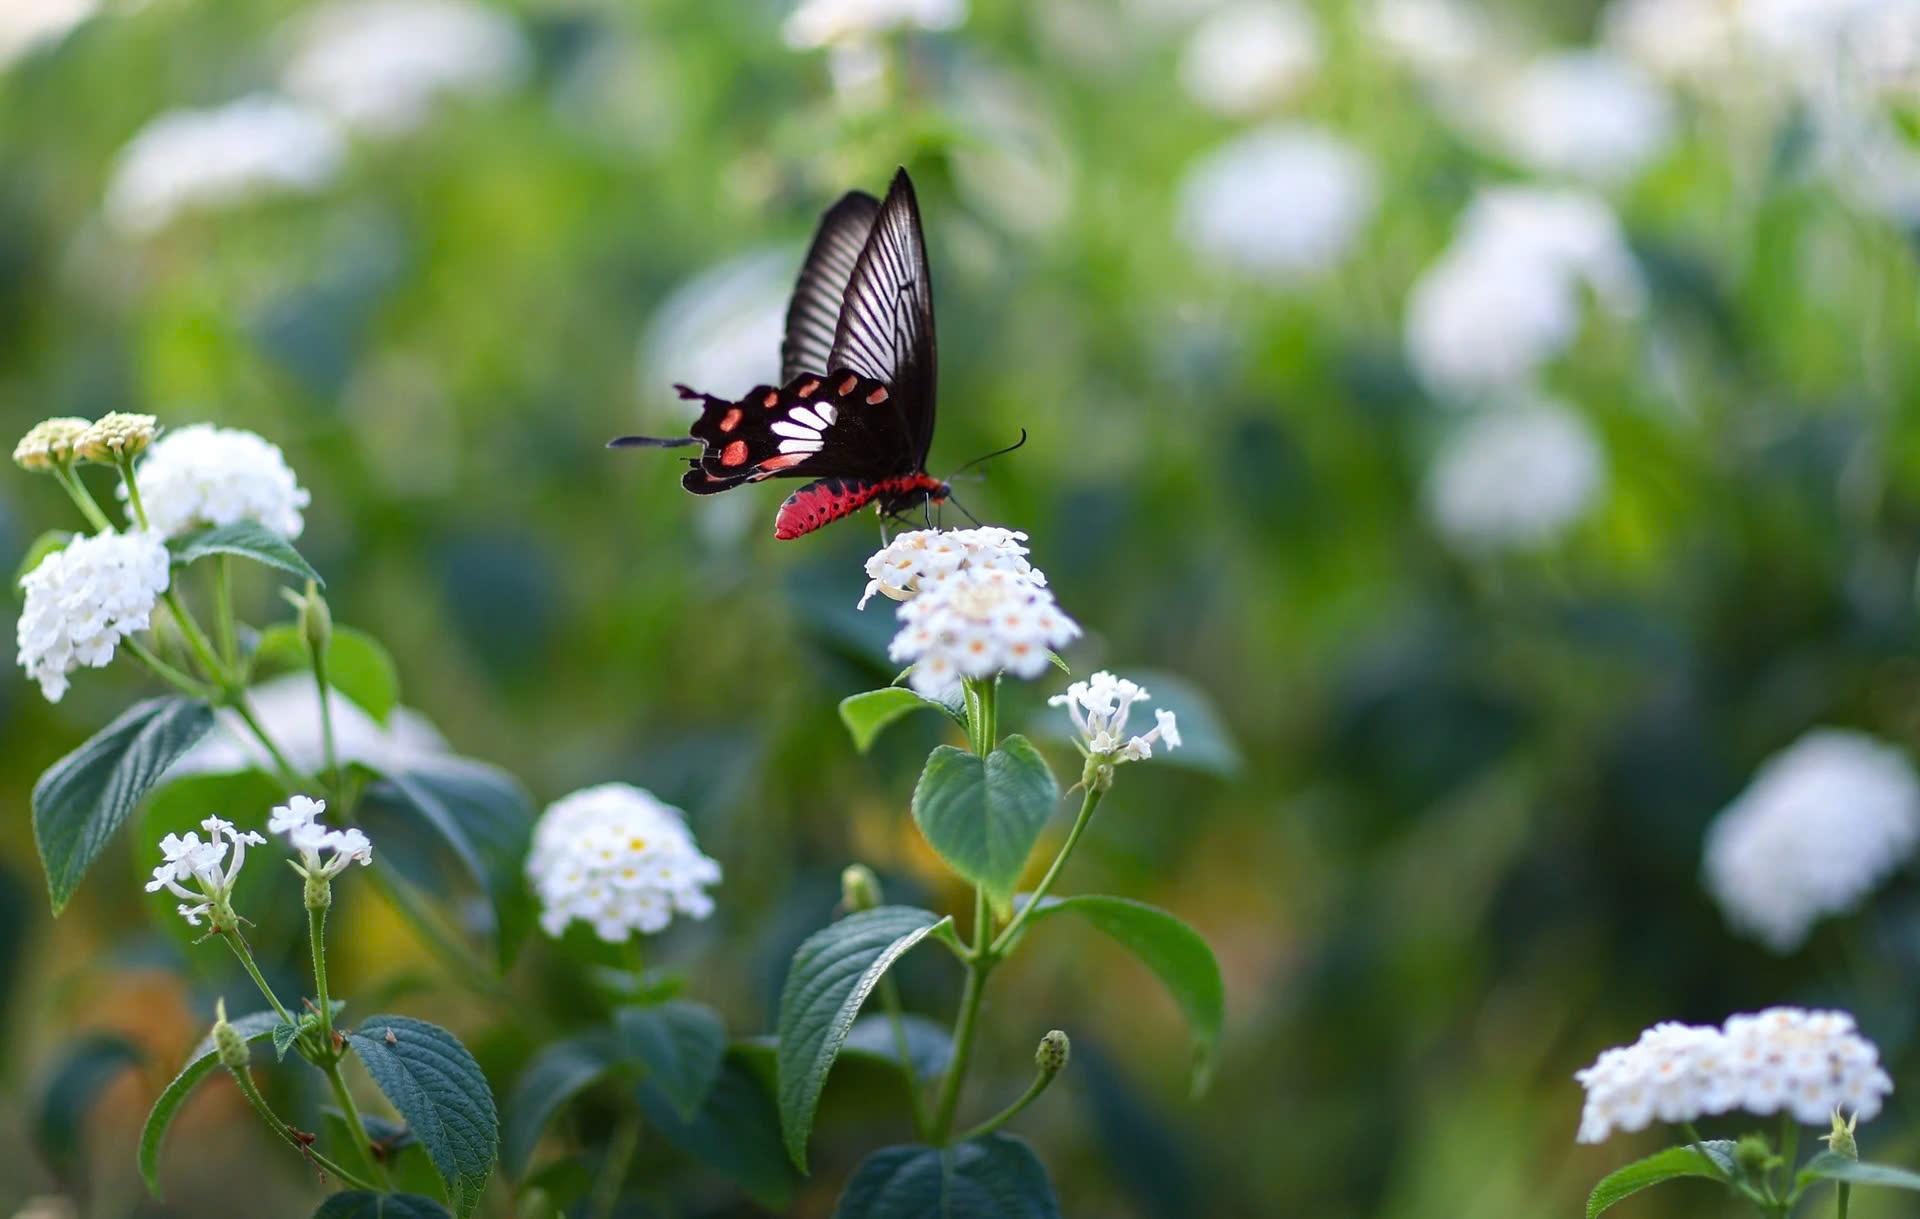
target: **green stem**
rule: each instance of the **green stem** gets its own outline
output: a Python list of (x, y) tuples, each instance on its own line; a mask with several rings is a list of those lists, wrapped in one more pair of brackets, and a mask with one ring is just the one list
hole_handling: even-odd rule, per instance
[(928, 1120), (918, 1074), (914, 1066), (897, 988), (891, 975), (883, 975), (877, 988), (891, 1028), (892, 1036), (901, 1071), (905, 1079), (915, 1131), (922, 1140), (928, 1137)]
[(1850, 1187), (1848, 1183), (1843, 1182), (1838, 1185), (1837, 1194), (1837, 1219), (1848, 1219), (1848, 1215), (1850, 1203)]
[(133, 638), (129, 637), (124, 642), (126, 647), (156, 675), (189, 696), (209, 702), (217, 701), (218, 692), (179, 670), (166, 662)]
[(983, 996), (985, 981), (992, 966), (980, 958), (969, 960), (966, 979), (952, 1038), (953, 1057), (942, 1080), (930, 1128), (930, 1139), (936, 1145), (945, 1145), (952, 1128), (960, 1095), (974, 1045), (978, 1015)]
[(291, 1024), (295, 1023), (294, 1018), (278, 998), (260, 971), (242, 934), (236, 929), (219, 933), (232, 949), (247, 972), (275, 1012), (285, 1021)]
[(328, 1057), (319, 1064), (326, 1075), (333, 1095), (356, 1146), (374, 1177), (379, 1181), (380, 1189), (391, 1190), (391, 1183), (384, 1165), (374, 1149), (374, 1145), (350, 1091), (328, 1044)]
[(957, 1141), (966, 1141), (982, 1137), (995, 1131), (1021, 1112), (1044, 1092), (1059, 1072), (1055, 1071), (1039, 1071), (1023, 1094), (998, 1114), (958, 1136)]
[(55, 466), (53, 473), (56, 479), (89, 522), (99, 532), (108, 533), (116, 531), (111, 521), (100, 508), (71, 465)]
[(220, 652), (228, 671), (237, 677), (240, 671), (235, 618), (231, 582), (231, 571), (229, 555), (221, 554), (215, 557), (214, 591), (216, 607), (216, 630), (219, 638)]
[(326, 649), (310, 645), (310, 654), (315, 681), (322, 728), (323, 764), (332, 786), (336, 791), (343, 785), (338, 761), (334, 726), (326, 667)]
[(309, 940), (316, 990), (319, 1024), (323, 1045), (330, 1054), (333, 1040), (324, 939), (326, 909), (322, 907), (308, 909)]
[(1782, 1113), (1781, 1118), (1781, 1146), (1780, 1155), (1783, 1160), (1786, 1179), (1783, 1193), (1790, 1195), (1793, 1189), (1798, 1151), (1797, 1150), (1799, 1131), (1798, 1125), (1789, 1113)]
[(163, 595), (163, 599), (171, 611), (196, 659), (215, 683), (224, 689), (231, 689), (235, 681), (218, 660), (206, 635), (196, 620), (186, 608), (173, 588), (169, 588)]
[(588, 1212), (590, 1219), (611, 1219), (615, 1212), (621, 1190), (639, 1140), (640, 1124), (636, 1115), (629, 1113), (622, 1117), (612, 1132), (593, 1190)]
[(1104, 793), (1100, 786), (1088, 785), (1080, 811), (1061, 848), (1040, 881), (1017, 913), (994, 941), (988, 951), (996, 957), (1010, 950), (1018, 934), (1031, 916), (1040, 906), (1069, 859), (1090, 822)]
[(270, 1129), (324, 1172), (357, 1189), (372, 1190), (377, 1188), (372, 1182), (346, 1169), (321, 1153), (270, 1108), (251, 1079), (249, 1070), (229, 1067), (229, 1072), (234, 1078), (239, 1089)]
[(130, 506), (141, 529), (146, 530), (151, 528), (133, 472), (133, 463), (131, 458), (123, 456), (115, 463), (128, 494)]

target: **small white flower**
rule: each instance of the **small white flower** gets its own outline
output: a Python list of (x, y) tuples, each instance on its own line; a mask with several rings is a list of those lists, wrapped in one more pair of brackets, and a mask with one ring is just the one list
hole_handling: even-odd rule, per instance
[(343, 0), (306, 11), (294, 19), (290, 33), (293, 49), (282, 78), (289, 93), (329, 113), (353, 128), (382, 135), (399, 134), (418, 126), (430, 116), (434, 100), (446, 96), (487, 96), (512, 88), (526, 72), (531, 56), (514, 19), (497, 9), (456, 0)]
[(868, 42), (893, 30), (910, 27), (936, 31), (956, 28), (966, 19), (966, 0), (802, 0), (785, 22), (782, 33), (788, 45), (798, 50)]
[(149, 627), (151, 610), (170, 582), (170, 555), (158, 537), (148, 533), (94, 535), (78, 538), (62, 549), (49, 554), (21, 581), (26, 601), (17, 625), (18, 662), (39, 685), (49, 702), (59, 702), (69, 685), (68, 675), (79, 666), (101, 668), (111, 661), (121, 640)]
[(1242, 0), (1208, 15), (1192, 33), (1179, 64), (1180, 79), (1187, 92), (1204, 106), (1228, 116), (1252, 115), (1291, 96), (1312, 76), (1320, 61), (1320, 40), (1312, 15), (1288, 0)]
[(1587, 513), (1602, 492), (1606, 479), (1606, 454), (1582, 415), (1558, 403), (1542, 400), (1484, 412), (1462, 424), (1436, 457), (1426, 483), (1425, 507), (1436, 529), (1457, 548), (1468, 552), (1535, 548), (1551, 543)]
[(1254, 278), (1295, 279), (1332, 269), (1372, 217), (1378, 195), (1375, 170), (1365, 156), (1342, 139), (1316, 126), (1289, 123), (1272, 125), (1243, 134), (1210, 153), (1188, 170), (1179, 189), (1179, 236), (1201, 256), (1224, 269)]
[(184, 835), (168, 834), (159, 842), (164, 862), (153, 869), (152, 878), (145, 886), (149, 893), (164, 889), (185, 900), (176, 908), (191, 926), (199, 926), (203, 917), (212, 917), (216, 929), (234, 921), (229, 903), (231, 892), (244, 863), (247, 846), (264, 844), (265, 838), (255, 831), (238, 831), (232, 823), (213, 815), (199, 823), (209, 836), (203, 841), (195, 831)]
[(1144, 734), (1128, 736), (1127, 729), (1131, 707), (1150, 698), (1150, 694), (1136, 683), (1101, 670), (1087, 680), (1072, 682), (1065, 693), (1049, 697), (1049, 705), (1066, 709), (1091, 766), (1104, 769), (1105, 777), (1110, 778), (1111, 767), (1121, 762), (1149, 760), (1156, 742), (1171, 750), (1182, 745), (1173, 711), (1154, 709), (1155, 727)]
[[(245, 519), (256, 522), (291, 540), (299, 537), (304, 527), (302, 511), (310, 502), (310, 493), (299, 486), (280, 449), (251, 431), (200, 424), (170, 431), (155, 444), (136, 468), (135, 480), (152, 528), (170, 538), (202, 526), (232, 524)], [(124, 485), (118, 491), (124, 501), (128, 496)]]
[(1705, 885), (1734, 927), (1780, 954), (1798, 949), (1819, 919), (1856, 910), (1872, 892), (1911, 857), (1920, 841), (1920, 779), (1904, 752), (1859, 732), (1823, 728), (1809, 733), (1763, 764), (1748, 787), (1708, 826), (1703, 865)]
[(706, 889), (721, 882), (720, 865), (699, 850), (679, 810), (660, 802), (649, 792), (625, 783), (610, 783), (577, 791), (552, 804), (537, 821), (525, 870), (542, 907), (539, 921), (548, 934), (557, 938), (574, 919), (587, 923), (603, 941), (622, 942), (634, 934), (652, 934), (665, 929), (676, 914), (704, 920), (715, 907)]
[(170, 111), (149, 122), (121, 152), (106, 194), (106, 217), (123, 232), (141, 236), (161, 230), (182, 212), (227, 207), (261, 195), (283, 192), (313, 193), (335, 179), (344, 159), (344, 143), (327, 119), (284, 99), (257, 94), (213, 109)]
[[(309, 877), (329, 880), (356, 862), (364, 867), (371, 863), (372, 844), (359, 828), (330, 829), (318, 820), (326, 809), (326, 803), (295, 794), (287, 804), (271, 810), (268, 826), (271, 832), (283, 835), (301, 858), (297, 870)], [(330, 852), (323, 859), (322, 852)]]
[(976, 570), (1004, 571), (1044, 587), (1045, 575), (1033, 568), (1027, 560), (1026, 533), (994, 527), (981, 527), (967, 530), (913, 530), (898, 535), (865, 562), (869, 581), (857, 607), (863, 609), (874, 594), (880, 593), (896, 601), (910, 600), (926, 584), (943, 579), (964, 567)]
[(1375, 0), (1369, 14), (1370, 33), (1386, 53), (1423, 76), (1440, 79), (1454, 78), (1482, 60), (1493, 37), (1482, 13), (1473, 5), (1454, 0)]
[(1630, 62), (1602, 51), (1573, 51), (1541, 56), (1492, 93), (1490, 118), (1505, 148), (1528, 167), (1550, 173), (1565, 174), (1602, 184), (1618, 183), (1632, 177), (1664, 148), (1672, 133), (1671, 105), (1657, 84)]

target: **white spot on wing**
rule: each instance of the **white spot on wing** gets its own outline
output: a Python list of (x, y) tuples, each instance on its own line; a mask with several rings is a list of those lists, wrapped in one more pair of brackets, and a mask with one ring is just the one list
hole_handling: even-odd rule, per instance
[(795, 439), (819, 441), (820, 437), (817, 429), (787, 420), (775, 421), (771, 426), (772, 431), (778, 435)]
[(823, 441), (816, 439), (788, 439), (781, 441), (779, 447), (779, 453), (810, 453), (819, 451), (823, 446)]
[(811, 428), (822, 429), (828, 426), (827, 422), (812, 410), (804, 406), (797, 406), (789, 413), (788, 418), (793, 421)]
[(831, 426), (837, 420), (837, 408), (830, 402), (822, 401), (813, 408), (823, 422), (823, 426)]

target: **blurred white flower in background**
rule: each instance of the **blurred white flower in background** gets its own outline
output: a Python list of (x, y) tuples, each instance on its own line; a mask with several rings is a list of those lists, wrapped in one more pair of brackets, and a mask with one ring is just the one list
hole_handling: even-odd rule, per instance
[(758, 383), (769, 382), (778, 374), (776, 356), (783, 338), (787, 303), (799, 262), (798, 253), (784, 247), (749, 252), (708, 269), (676, 288), (656, 309), (641, 345), (640, 385), (645, 398), (660, 398), (663, 386), (678, 381), (719, 396), (738, 397)]
[(1606, 454), (1583, 416), (1560, 403), (1542, 400), (1500, 407), (1468, 418), (1447, 440), (1433, 462), (1425, 487), (1425, 509), (1435, 529), (1458, 549), (1468, 552), (1537, 548), (1553, 542), (1592, 508), (1606, 483)]
[(1179, 78), (1188, 93), (1201, 104), (1226, 116), (1244, 116), (1262, 111), (1294, 95), (1314, 75), (1321, 58), (1320, 38), (1312, 16), (1290, 0), (1247, 0), (1229, 5), (1205, 17), (1191, 35), (1179, 63)]
[(55, 44), (99, 10), (99, 0), (5, 0), (0, 6), (0, 71), (37, 50)]
[(955, 142), (950, 152), (955, 188), (968, 200), (1010, 232), (1036, 233), (1051, 228), (1067, 217), (1073, 197), (1073, 156), (1048, 105), (1025, 76), (1004, 69), (965, 63), (953, 70), (949, 106), (970, 137)]
[[(447, 756), (446, 741), (424, 716), (403, 706), (392, 709), (384, 726), (339, 691), (329, 691), (337, 758), (341, 765), (360, 764), (387, 774)], [(317, 775), (327, 766), (318, 694), (312, 676), (303, 672), (271, 678), (252, 687), (248, 693), (256, 717), (297, 772)], [(222, 709), (211, 733), (168, 769), (169, 778), (272, 769), (272, 760), (236, 713)]]
[(1612, 0), (1602, 15), (1602, 40), (1663, 78), (1698, 85), (1731, 81), (1741, 59), (1742, 37), (1736, 4), (1723, 0)]
[(802, 0), (783, 24), (783, 36), (787, 45), (797, 50), (827, 49), (835, 93), (843, 104), (876, 105), (884, 103), (888, 61), (883, 42), (887, 34), (906, 28), (938, 31), (956, 28), (964, 22), (967, 12), (965, 0)]
[(170, 555), (157, 534), (139, 533), (79, 536), (62, 549), (48, 554), (20, 582), (25, 601), (17, 625), (17, 660), (50, 703), (60, 701), (69, 686), (68, 675), (79, 667), (102, 668), (113, 659), (120, 641), (149, 627), (151, 612), (170, 581)]
[(1368, 31), (1388, 55), (1425, 78), (1444, 79), (1456, 78), (1486, 57), (1495, 38), (1480, 9), (1460, 0), (1375, 0), (1368, 14)]
[[(151, 527), (163, 536), (174, 537), (202, 526), (254, 521), (291, 540), (300, 536), (304, 523), (301, 510), (310, 503), (310, 493), (299, 486), (280, 449), (251, 431), (198, 424), (165, 432), (136, 467), (135, 480)], [(124, 485), (118, 489), (121, 500), (129, 498)]]
[(1610, 185), (1629, 179), (1658, 155), (1670, 141), (1674, 122), (1670, 103), (1656, 81), (1631, 62), (1604, 51), (1557, 52), (1534, 60), (1493, 90), (1488, 115), (1504, 149), (1531, 169)]
[(126, 233), (142, 236), (162, 229), (183, 212), (230, 207), (269, 194), (315, 192), (334, 180), (344, 161), (344, 145), (336, 128), (324, 115), (282, 98), (260, 93), (209, 109), (183, 109), (166, 112), (145, 125), (119, 154), (105, 197), (106, 217), (113, 226)]
[(574, 792), (549, 806), (535, 825), (525, 870), (541, 906), (540, 923), (548, 935), (558, 937), (575, 918), (588, 923), (602, 940), (621, 943), (635, 933), (651, 934), (665, 929), (676, 914), (704, 920), (715, 908), (705, 889), (721, 881), (720, 865), (699, 850), (680, 812), (642, 789), (623, 783), (610, 783)]
[(1248, 132), (1209, 153), (1188, 170), (1179, 188), (1178, 225), (1180, 237), (1204, 258), (1227, 270), (1270, 281), (1283, 281), (1329, 270), (1337, 263), (1370, 220), (1379, 198), (1373, 164), (1359, 150), (1322, 128), (1301, 124), (1274, 124)]
[(514, 18), (504, 11), (459, 0), (344, 0), (310, 9), (294, 18), (289, 30), (290, 53), (281, 79), (284, 89), (357, 129), (386, 136), (412, 130), (430, 117), (435, 100), (444, 96), (488, 96), (508, 90), (525, 75), (531, 56)]
[(1577, 1138), (1582, 1144), (1603, 1142), (1615, 1129), (1633, 1133), (1656, 1121), (1676, 1125), (1734, 1111), (1763, 1116), (1785, 1111), (1802, 1125), (1825, 1127), (1836, 1112), (1871, 1121), (1894, 1085), (1880, 1064), (1878, 1049), (1858, 1033), (1854, 1018), (1845, 1012), (1776, 1007), (1754, 1014), (1733, 1015), (1719, 1028), (1664, 1022), (1645, 1031), (1633, 1045), (1606, 1050), (1592, 1066), (1575, 1073), (1587, 1096)]
[(1430, 391), (1444, 398), (1470, 400), (1527, 387), (1539, 367), (1566, 349), (1578, 333), (1587, 292), (1616, 314), (1635, 314), (1644, 303), (1644, 287), (1614, 215), (1601, 199), (1582, 190), (1499, 186), (1482, 191), (1466, 211), (1448, 248), (1412, 287), (1407, 304), (1406, 341), (1412, 367)]
[(1798, 949), (1819, 919), (1856, 910), (1868, 895), (1909, 859), (1920, 840), (1920, 780), (1906, 754), (1861, 732), (1821, 728), (1807, 734), (1763, 764), (1743, 793), (1724, 809), (1706, 831), (1703, 867), (1706, 886), (1733, 927), (1782, 954)]

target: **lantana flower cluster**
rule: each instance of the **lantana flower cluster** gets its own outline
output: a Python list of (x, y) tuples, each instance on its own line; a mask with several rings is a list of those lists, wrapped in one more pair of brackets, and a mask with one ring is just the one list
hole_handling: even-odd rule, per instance
[(1637, 1131), (1656, 1120), (1677, 1124), (1735, 1111), (1764, 1115), (1786, 1112), (1802, 1125), (1825, 1125), (1838, 1111), (1871, 1121), (1894, 1088), (1874, 1045), (1858, 1033), (1853, 1017), (1843, 1012), (1774, 1007), (1756, 1014), (1734, 1015), (1719, 1028), (1665, 1022), (1645, 1031), (1635, 1044), (1606, 1050), (1592, 1066), (1575, 1074), (1588, 1094), (1577, 1139), (1585, 1144), (1603, 1142), (1614, 1130)]
[(525, 869), (541, 905), (540, 925), (557, 938), (575, 918), (587, 923), (604, 942), (623, 942), (635, 933), (650, 934), (666, 929), (676, 914), (704, 920), (714, 908), (705, 888), (720, 883), (721, 866), (700, 851), (680, 812), (641, 788), (622, 783), (609, 783), (574, 792), (551, 805), (536, 823)]
[(17, 660), (50, 703), (60, 701), (69, 686), (69, 674), (79, 667), (102, 668), (111, 661), (121, 640), (148, 628), (154, 606), (170, 582), (170, 554), (156, 534), (141, 532), (80, 537), (42, 559), (20, 582), (26, 599), (17, 627)]
[(257, 832), (237, 830), (233, 823), (211, 815), (199, 823), (208, 835), (204, 842), (196, 831), (181, 835), (169, 833), (159, 843), (164, 861), (154, 869), (146, 888), (149, 893), (165, 890), (184, 900), (176, 909), (190, 925), (201, 926), (203, 918), (211, 919), (216, 929), (231, 927), (234, 920), (229, 902), (232, 889), (244, 864), (247, 846), (264, 844), (265, 838)]
[(372, 857), (372, 843), (359, 828), (331, 829), (318, 819), (326, 812), (325, 802), (294, 794), (287, 804), (273, 808), (268, 824), (269, 832), (285, 836), (289, 845), (300, 854), (299, 871), (311, 878), (331, 879), (352, 864), (370, 865)]
[[(163, 536), (174, 537), (199, 527), (228, 525), (252, 520), (289, 539), (299, 538), (304, 526), (302, 511), (310, 502), (310, 493), (300, 487), (280, 448), (253, 432), (198, 423), (169, 432), (154, 444), (136, 470), (135, 481), (151, 527)], [(129, 497), (124, 485), (119, 492), (123, 501)]]
[(1027, 561), (1026, 534), (988, 526), (969, 530), (904, 532), (866, 562), (869, 583), (860, 603), (863, 608), (876, 591), (902, 603), (896, 613), (902, 625), (888, 649), (890, 660), (913, 665), (909, 684), (923, 696), (949, 698), (963, 678), (985, 678), (1005, 671), (1030, 680), (1046, 672), (1050, 650), (1065, 646), (1081, 633), (1079, 626), (1058, 607), (1042, 573)]
[(1066, 708), (1075, 728), (1078, 745), (1087, 756), (1089, 781), (1110, 781), (1112, 768), (1119, 763), (1148, 760), (1156, 743), (1170, 750), (1182, 745), (1174, 711), (1154, 709), (1155, 726), (1143, 734), (1128, 735), (1130, 708), (1151, 698), (1150, 693), (1136, 683), (1101, 670), (1086, 681), (1073, 681), (1065, 693), (1050, 697), (1048, 705)]

